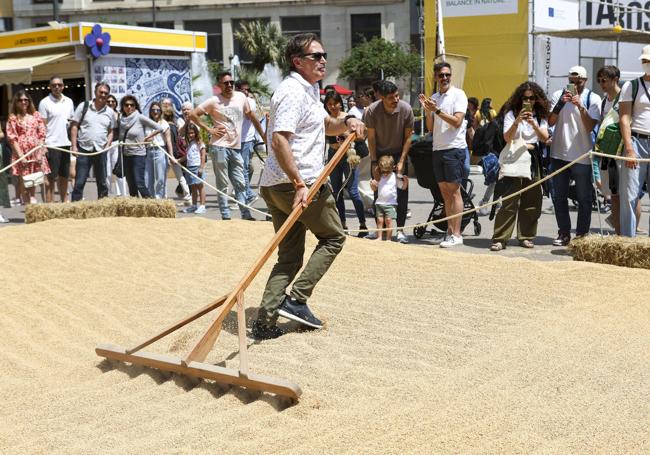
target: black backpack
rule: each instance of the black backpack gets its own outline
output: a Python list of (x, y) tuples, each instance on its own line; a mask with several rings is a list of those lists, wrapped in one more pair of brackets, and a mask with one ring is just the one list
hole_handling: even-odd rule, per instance
[(503, 137), (503, 119), (498, 117), (483, 125), (476, 129), (472, 143), (473, 156), (485, 156), (491, 153), (493, 153), (498, 156), (505, 145), (505, 141)]

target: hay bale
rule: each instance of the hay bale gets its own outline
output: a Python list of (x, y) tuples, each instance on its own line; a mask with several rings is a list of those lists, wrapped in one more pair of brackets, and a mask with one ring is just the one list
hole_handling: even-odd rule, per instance
[(28, 205), (25, 209), (25, 220), (27, 224), (54, 219), (70, 218), (77, 219), (82, 219), (108, 217), (143, 217), (176, 218), (176, 209), (172, 200), (165, 200), (130, 198), (105, 198), (95, 201), (81, 201), (70, 203), (53, 203)]
[(650, 269), (650, 238), (645, 236), (632, 238), (611, 235), (613, 236), (588, 235), (582, 238), (572, 240), (569, 246), (569, 250), (575, 260), (628, 267)]

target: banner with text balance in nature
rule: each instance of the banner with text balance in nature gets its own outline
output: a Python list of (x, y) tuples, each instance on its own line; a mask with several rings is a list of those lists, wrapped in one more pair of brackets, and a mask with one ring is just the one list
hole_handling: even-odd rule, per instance
[[(460, 0), (439, 0), (442, 7), (447, 53), (468, 56), (463, 88), (467, 95), (482, 98), (489, 97), (493, 99), (493, 105), (497, 110), (520, 83), (526, 80), (528, 76), (528, 0)], [(435, 57), (436, 29), (436, 0), (425, 0), (425, 80), (427, 93), (431, 94), (434, 88), (433, 73), (433, 61)]]
[(441, 0), (443, 15), (445, 17), (456, 17), (479, 16), (510, 14), (516, 14), (518, 9), (518, 0)]

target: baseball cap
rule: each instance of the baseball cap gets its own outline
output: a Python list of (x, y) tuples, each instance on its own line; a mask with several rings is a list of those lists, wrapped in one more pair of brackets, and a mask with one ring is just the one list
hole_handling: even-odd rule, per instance
[(581, 66), (574, 66), (569, 69), (569, 75), (578, 76), (578, 77), (586, 79), (587, 77), (587, 72), (585, 68)]
[(642, 54), (640, 55), (639, 60), (645, 59), (650, 60), (650, 45), (645, 45), (642, 50)]

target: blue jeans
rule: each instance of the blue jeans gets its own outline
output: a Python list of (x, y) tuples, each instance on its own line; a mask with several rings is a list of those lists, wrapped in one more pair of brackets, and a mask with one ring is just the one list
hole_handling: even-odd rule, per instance
[(470, 155), (469, 148), (466, 148), (465, 151), (466, 153), (464, 165), (464, 178), (468, 180), (470, 173), (471, 169), (470, 160)]
[(146, 156), (131, 156), (123, 155), (124, 165), (124, 174), (127, 181), (130, 196), (137, 197), (139, 192), (141, 198), (150, 198), (151, 195), (145, 182), (145, 164)]
[[(589, 232), (591, 220), (592, 200), (592, 170), (591, 165), (580, 164), (576, 164), (552, 178), (553, 186), (553, 192), (552, 197), (559, 234), (570, 235), (571, 229), (571, 223), (568, 204), (568, 192), (571, 177), (575, 181), (578, 206), (578, 212), (576, 230), (576, 235), (584, 235)], [(551, 158), (551, 172), (564, 166), (570, 162)]]
[(163, 151), (156, 147), (147, 147), (144, 178), (150, 195), (157, 199), (164, 199), (166, 195), (167, 162), (167, 158)]
[(250, 141), (246, 142), (242, 142), (241, 154), (243, 161), (243, 167), (246, 190), (246, 202), (250, 203), (256, 196), (255, 192), (251, 189), (250, 184), (250, 179), (249, 170), (250, 162), (252, 157), (254, 146), (256, 141)]
[[(227, 195), (229, 179), (235, 192), (235, 197), (239, 204), (242, 219), (252, 218), (250, 210), (242, 205), (246, 203), (246, 187), (244, 173), (244, 164), (241, 152), (240, 150), (216, 146), (211, 145), (209, 149), (216, 179), (216, 186), (218, 190)], [(218, 196), (219, 206), (222, 218), (230, 218), (230, 210), (228, 204), (228, 199), (225, 195), (219, 194)]]
[[(72, 194), (71, 201), (78, 201), (83, 199), (83, 191), (90, 172), (90, 168), (93, 168), (97, 186), (98, 198), (102, 198), (108, 196), (108, 190), (106, 178), (106, 153), (92, 156), (78, 155), (75, 168), (76, 172), (74, 187)], [(93, 150), (85, 150), (79, 149), (79, 152), (84, 152), (86, 153), (93, 152)]]
[[(350, 167), (345, 156), (334, 169), (330, 176), (330, 181), (332, 186), (333, 194), (336, 200), (336, 205), (342, 225), (346, 227), (345, 201), (341, 190), (346, 179), (350, 174)], [(352, 170), (352, 174), (346, 184), (346, 188), (353, 203), (358, 220), (361, 225), (365, 225), (366, 221), (364, 210), (364, 206), (358, 190), (359, 176), (359, 168), (357, 167)], [(330, 148), (328, 151), (328, 161), (333, 157), (335, 151)]]
[[(633, 237), (636, 235), (637, 222), (635, 213), (638, 200), (644, 183), (650, 183), (650, 163), (638, 163), (635, 169), (626, 168), (626, 161), (618, 160), (617, 164), (619, 179), (619, 186), (618, 190), (620, 201), (620, 235), (624, 236)], [(650, 140), (632, 137), (632, 141), (637, 157), (642, 159), (646, 159), (650, 158)]]

